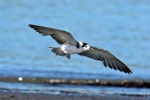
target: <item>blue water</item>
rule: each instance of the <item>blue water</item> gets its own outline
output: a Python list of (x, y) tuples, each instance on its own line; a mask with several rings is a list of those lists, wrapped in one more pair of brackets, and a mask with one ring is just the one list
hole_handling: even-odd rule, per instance
[[(122, 79), (120, 78), (129, 79), (139, 79), (150, 80), (150, 63), (149, 59), (150, 55), (149, 50), (150, 52), (150, 22), (150, 1), (146, 0), (93, 0), (50, 0), (43, 0), (42, 2), (37, 0), (30, 1), (22, 0), (2, 0), (0, 3), (0, 65), (0, 77), (17, 77), (21, 76), (26, 77), (57, 77), (88, 78), (109, 79), (113, 78)], [(108, 50), (124, 62), (133, 72), (133, 74), (129, 75), (103, 67), (102, 63), (90, 59), (85, 57), (81, 57), (77, 55), (73, 55), (70, 60), (63, 57), (55, 56), (48, 48), (48, 46), (56, 46), (58, 45), (52, 38), (48, 37), (43, 37), (30, 28), (29, 29), (28, 24), (34, 24), (46, 26), (60, 29), (65, 30), (72, 33), (73, 36), (78, 40), (87, 42), (91, 45), (99, 47)]]
[[(149, 96), (149, 89), (145, 88), (130, 88), (114, 87), (110, 87), (96, 86), (92, 86), (78, 85), (80, 86), (76, 85), (57, 85), (41, 84), (31, 84), (15, 83), (6, 83), (0, 82), (1, 87), (6, 87), (8, 88), (4, 88), (3, 91), (8, 92), (6, 91), (18, 92), (19, 89), (20, 92), (33, 93), (39, 93), (56, 94), (72, 94), (79, 95), (77, 94), (82, 95), (107, 95), (110, 94), (108, 95), (116, 94), (114, 95), (118, 94), (116, 95), (120, 94), (133, 95), (140, 95)], [(146, 100), (148, 99), (143, 99)]]

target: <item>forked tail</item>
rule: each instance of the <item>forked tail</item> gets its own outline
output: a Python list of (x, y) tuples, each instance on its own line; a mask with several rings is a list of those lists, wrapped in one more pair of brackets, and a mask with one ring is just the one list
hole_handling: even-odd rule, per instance
[(66, 56), (69, 60), (70, 58), (70, 54), (63, 53), (65, 52), (63, 51), (58, 47), (49, 47), (53, 53), (54, 53), (59, 56)]

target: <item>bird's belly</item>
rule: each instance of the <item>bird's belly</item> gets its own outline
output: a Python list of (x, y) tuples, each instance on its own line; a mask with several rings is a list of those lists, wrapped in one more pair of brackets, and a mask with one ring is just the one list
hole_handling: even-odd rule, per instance
[(80, 53), (84, 51), (82, 48), (77, 48), (76, 46), (70, 45), (62, 45), (61, 47), (61, 51), (62, 50), (67, 54), (75, 54)]

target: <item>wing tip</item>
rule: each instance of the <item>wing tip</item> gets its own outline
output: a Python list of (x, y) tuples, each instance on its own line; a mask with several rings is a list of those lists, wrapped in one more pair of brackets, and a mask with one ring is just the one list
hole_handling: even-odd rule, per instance
[(132, 72), (123, 62), (124, 68), (122, 68), (122, 72), (123, 71), (126, 73), (131, 74)]
[(35, 31), (36, 29), (37, 28), (40, 26), (36, 25), (30, 24), (28, 25), (31, 29), (32, 27)]
[(118, 66), (117, 70), (118, 70), (125, 73), (130, 74), (132, 74), (132, 71), (126, 66), (123, 67), (125, 68), (119, 68)]
[(125, 71), (123, 72), (130, 74), (132, 74), (132, 72), (129, 68), (129, 70), (125, 72)]
[(36, 28), (38, 26), (31, 24), (28, 25), (28, 26), (33, 29), (37, 31)]
[(46, 36), (46, 34), (43, 34), (38, 28), (41, 26), (30, 24), (28, 26), (37, 32), (41, 34), (43, 35), (41, 36)]
[(122, 69), (118, 69), (118, 68), (116, 69), (127, 74), (132, 74), (132, 71), (127, 67), (126, 67)]
[(34, 25), (32, 24), (27, 25), (32, 28), (33, 28)]

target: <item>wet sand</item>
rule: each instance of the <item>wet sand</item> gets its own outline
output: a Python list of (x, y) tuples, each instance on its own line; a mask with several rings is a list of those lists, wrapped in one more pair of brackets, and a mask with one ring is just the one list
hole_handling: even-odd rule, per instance
[(27, 93), (11, 92), (0, 92), (0, 100), (150, 100), (150, 96), (135, 96), (131, 95), (133, 96), (123, 95), (106, 95), (102, 94), (98, 96), (94, 96), (82, 95), (72, 95), (64, 94), (66, 95), (62, 94), (64, 95), (60, 94), (51, 94), (35, 93)]
[[(13, 90), (5, 88), (1, 88), (0, 95), (0, 100), (150, 100), (150, 95), (136, 95), (118, 94), (106, 94), (92, 95), (82, 94), (84, 95), (78, 94), (71, 94), (67, 93), (59, 94), (55, 94), (37, 93), (29, 93), (27, 90), (26, 93), (21, 92), (18, 90), (17, 92), (13, 92)], [(30, 83), (38, 83), (55, 84), (65, 84), (82, 85), (93, 85), (108, 86), (112, 86), (129, 87), (134, 87), (139, 88), (137, 87), (144, 88), (149, 88), (149, 80), (148, 82), (146, 81), (121, 80), (114, 81), (106, 80), (99, 80), (101, 81), (93, 80), (87, 80), (69, 79), (49, 79), (33, 78), (35, 79), (29, 78), (24, 78), (21, 80), (20, 80), (17, 78), (10, 78), (6, 77), (8, 78), (0, 78), (1, 81), (4, 82), (13, 82)]]

